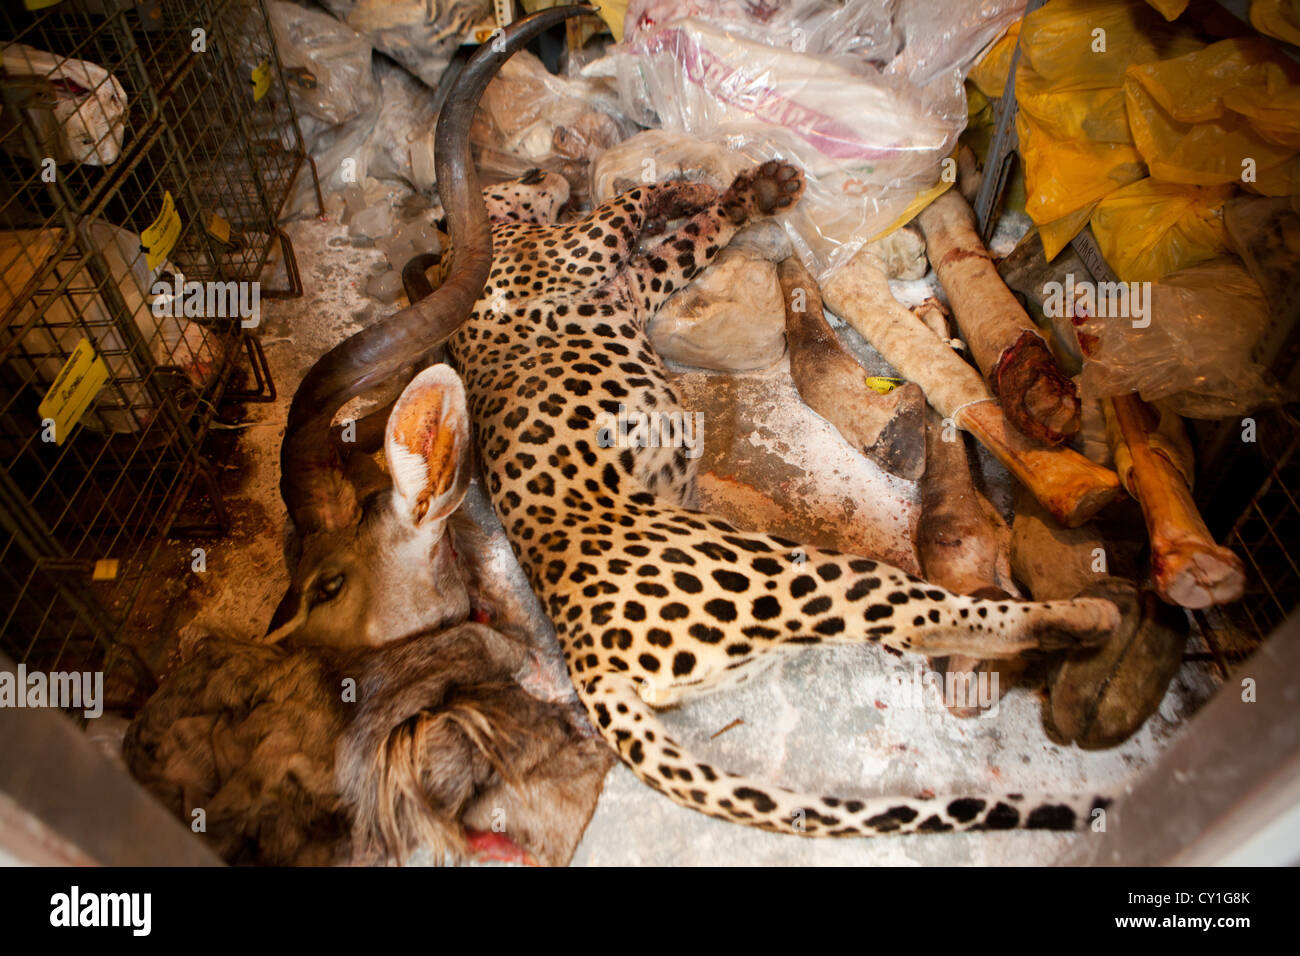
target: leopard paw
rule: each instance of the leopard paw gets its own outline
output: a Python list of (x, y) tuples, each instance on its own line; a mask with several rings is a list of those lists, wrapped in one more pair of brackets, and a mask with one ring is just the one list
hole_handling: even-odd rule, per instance
[(738, 176), (722, 199), (723, 211), (733, 223), (740, 224), (751, 218), (779, 213), (792, 207), (802, 195), (805, 188), (804, 173), (796, 167), (786, 163), (774, 160), (766, 162), (756, 169)]

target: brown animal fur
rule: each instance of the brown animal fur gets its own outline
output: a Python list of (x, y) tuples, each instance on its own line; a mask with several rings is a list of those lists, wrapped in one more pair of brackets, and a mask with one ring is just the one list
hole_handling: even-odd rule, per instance
[[(595, 806), (603, 777), (612, 759), (600, 741), (584, 737), (563, 707), (535, 700), (516, 685), (514, 675), (528, 657), (524, 646), (482, 625), (471, 623), (375, 649), (287, 649), (218, 638), (203, 640), (192, 657), (171, 674), (131, 724), (124, 752), (131, 772), (183, 821), (190, 824), (194, 808), (206, 811), (206, 837), (226, 860), (235, 864), (319, 865), (400, 860), (418, 846), (429, 846), (436, 858), (465, 858), (464, 827), (487, 830), (503, 821), (507, 835), (544, 865), (567, 864)], [(345, 703), (343, 680), (354, 678), (356, 703)]]

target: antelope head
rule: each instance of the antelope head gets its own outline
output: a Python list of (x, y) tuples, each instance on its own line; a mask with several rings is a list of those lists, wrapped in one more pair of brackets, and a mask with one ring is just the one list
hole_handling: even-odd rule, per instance
[(457, 78), (440, 113), (434, 140), (438, 190), (447, 214), (451, 248), (446, 280), (435, 293), (359, 332), (330, 350), (310, 369), (293, 398), (281, 450), (281, 492), (301, 547), (290, 587), (271, 624), (269, 639), (337, 645), (385, 643), (465, 619), (469, 607), (466, 584), (446, 528), (466, 492), (470, 475), (469, 424), (462, 384), (448, 366), (433, 366), (415, 377), (392, 409), (383, 432), (391, 483), (366, 455), (365, 431), (378, 433), (377, 416), (358, 424), (356, 450), (345, 456), (330, 427), (334, 416), (352, 398), (398, 383), (426, 365), (467, 318), (486, 283), (493, 253), (489, 221), (472, 162), (468, 131), (482, 91), (505, 60), (542, 31), (575, 15), (596, 12), (591, 6), (551, 8), (518, 21), (496, 39), (480, 47)]

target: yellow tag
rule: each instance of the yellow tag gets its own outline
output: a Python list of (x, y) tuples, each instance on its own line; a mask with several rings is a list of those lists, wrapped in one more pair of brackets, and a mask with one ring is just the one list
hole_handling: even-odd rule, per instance
[(211, 213), (208, 220), (207, 227), (207, 232), (224, 244), (229, 244), (231, 228), (229, 222), (216, 213)]
[(617, 42), (621, 43), (623, 39), (623, 25), (629, 0), (595, 0), (595, 4), (599, 10), (599, 15), (604, 21)]
[(62, 445), (74, 426), (78, 423), (92, 401), (109, 377), (109, 371), (103, 359), (96, 354), (89, 340), (83, 337), (67, 360), (38, 408), (42, 422), (52, 420), (54, 424), (54, 438), (57, 445)]
[(100, 559), (95, 562), (92, 573), (92, 580), (100, 581), (116, 579), (118, 575), (119, 565), (118, 559)]
[(490, 27), (481, 27), (476, 30), (474, 36), (474, 42), (478, 44), (486, 43), (493, 35), (497, 29)]
[(50, 7), (60, 2), (60, 0), (24, 0), (24, 5), (27, 10), (34, 11)]
[(888, 394), (904, 383), (903, 380), (894, 378), (874, 376), (868, 376), (865, 380), (868, 387), (883, 395)]
[(265, 59), (251, 73), (254, 101), (259, 101), (266, 95), (270, 88), (271, 82), (271, 63), (269, 59)]
[(141, 244), (147, 251), (146, 263), (150, 271), (156, 270), (168, 256), (179, 237), (182, 227), (182, 222), (170, 192), (166, 191), (164, 195), (163, 208), (159, 215), (141, 235)]
[[(871, 237), (868, 241), (873, 242), (881, 240), (909, 223), (936, 199), (948, 190), (954, 184), (955, 179), (951, 180), (941, 177), (939, 181), (932, 187), (917, 194), (911, 201), (903, 212), (884, 230)], [(949, 158), (954, 164), (951, 169), (955, 170), (957, 150), (956, 147)]]

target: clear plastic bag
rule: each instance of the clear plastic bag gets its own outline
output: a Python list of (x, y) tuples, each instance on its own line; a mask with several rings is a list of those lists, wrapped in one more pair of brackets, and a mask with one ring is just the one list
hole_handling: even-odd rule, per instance
[(534, 167), (561, 173), (569, 180), (575, 202), (586, 202), (591, 160), (635, 132), (638, 126), (625, 116), (616, 97), (603, 83), (584, 77), (563, 77), (550, 74), (540, 60), (523, 50), (507, 61), (485, 91), (471, 133), (481, 176), (489, 182), (512, 178)]
[[(290, 77), (288, 85), (298, 116), (303, 140), (316, 165), (323, 195), (339, 192), (349, 184), (364, 182), (369, 168), (367, 143), (379, 114), (379, 88), (372, 73), (370, 44), (344, 23), (325, 13), (274, 0), (267, 5), (281, 63)], [(284, 215), (288, 218), (316, 212), (316, 200), (311, 176), (299, 176)], [(245, 63), (249, 71), (258, 64)]]
[(277, 0), (273, 0), (267, 5), (279, 57), (286, 72), (312, 77), (310, 83), (289, 82), (290, 93), (298, 113), (313, 117), (331, 126), (339, 124), (376, 109), (378, 104), (378, 88), (371, 72), (371, 46), (366, 39), (328, 14)]
[(684, 180), (708, 183), (720, 191), (725, 190), (738, 175), (752, 164), (747, 158), (717, 142), (670, 130), (653, 129), (641, 132), (602, 153), (591, 167), (591, 201), (597, 204), (645, 183)]
[(624, 87), (643, 94), (664, 128), (716, 141), (753, 162), (779, 157), (798, 163), (809, 177), (806, 195), (787, 219), (792, 237), (804, 258), (824, 275), (866, 242), (890, 230), (921, 194), (935, 187), (967, 118), (964, 90), (954, 73), (951, 84), (933, 84), (922, 91), (900, 77), (885, 77), (871, 66), (845, 58), (804, 53), (759, 42), (741, 31), (695, 19), (684, 19), (641, 33), (620, 61)]
[[(1229, 200), (1224, 209), (1224, 219), (1230, 246), (1241, 258), (1246, 268), (1263, 290), (1269, 303), (1293, 302), (1300, 293), (1300, 214), (1286, 198), (1266, 198), (1242, 195)], [(1285, 319), (1286, 310), (1278, 309), (1270, 313), (1270, 322), (1258, 345), (1257, 358), (1271, 363), (1283, 347), (1292, 330)]]
[(436, 93), (404, 69), (383, 58), (376, 58), (374, 68), (381, 88), (381, 105), (375, 125), (369, 136), (367, 174), (378, 179), (402, 179), (424, 195), (432, 195), (435, 180), (434, 163), (434, 140), (437, 110)]
[(1167, 408), (1185, 417), (1211, 419), (1243, 415), (1263, 404), (1281, 400), (1285, 396), (1252, 354), (1269, 323), (1268, 301), (1260, 287), (1237, 260), (1227, 256), (1180, 271), (1151, 286), (1147, 316), (1135, 328), (1133, 318), (1076, 316), (1077, 336), (1086, 362), (1077, 380), (1082, 397), (1089, 400), (1139, 391), (1145, 401), (1162, 401)]
[(320, 4), (364, 39), (375, 49), (387, 55), (432, 88), (436, 88), (458, 48), (475, 26), (489, 21), (493, 14), (493, 0), (351, 0), (320, 0)]
[(982, 52), (1023, 15), (1027, 0), (967, 0), (955, 3), (951, 0), (897, 0), (893, 20), (896, 34), (901, 42), (901, 51), (886, 70), (887, 74), (902, 76), (917, 86), (925, 86), (955, 71), (964, 76)]
[(753, 41), (798, 52), (845, 56), (885, 64), (898, 52), (900, 43), (892, 19), (893, 0), (876, 0), (847, 3), (834, 0), (793, 0), (787, 3), (756, 3), (743, 0), (631, 0), (626, 17), (624, 39), (631, 45), (645, 40), (659, 28), (675, 21), (694, 18), (723, 26)]
[(92, 62), (60, 56), (17, 43), (0, 45), (0, 74), (12, 85), (43, 81), (39, 95), (32, 97), (32, 102), (53, 102), (47, 107), (33, 107), (26, 111), (35, 126), (41, 149), (58, 163), (70, 162), (94, 166), (108, 166), (117, 160), (123, 147), (128, 101), (121, 83), (105, 69)]

